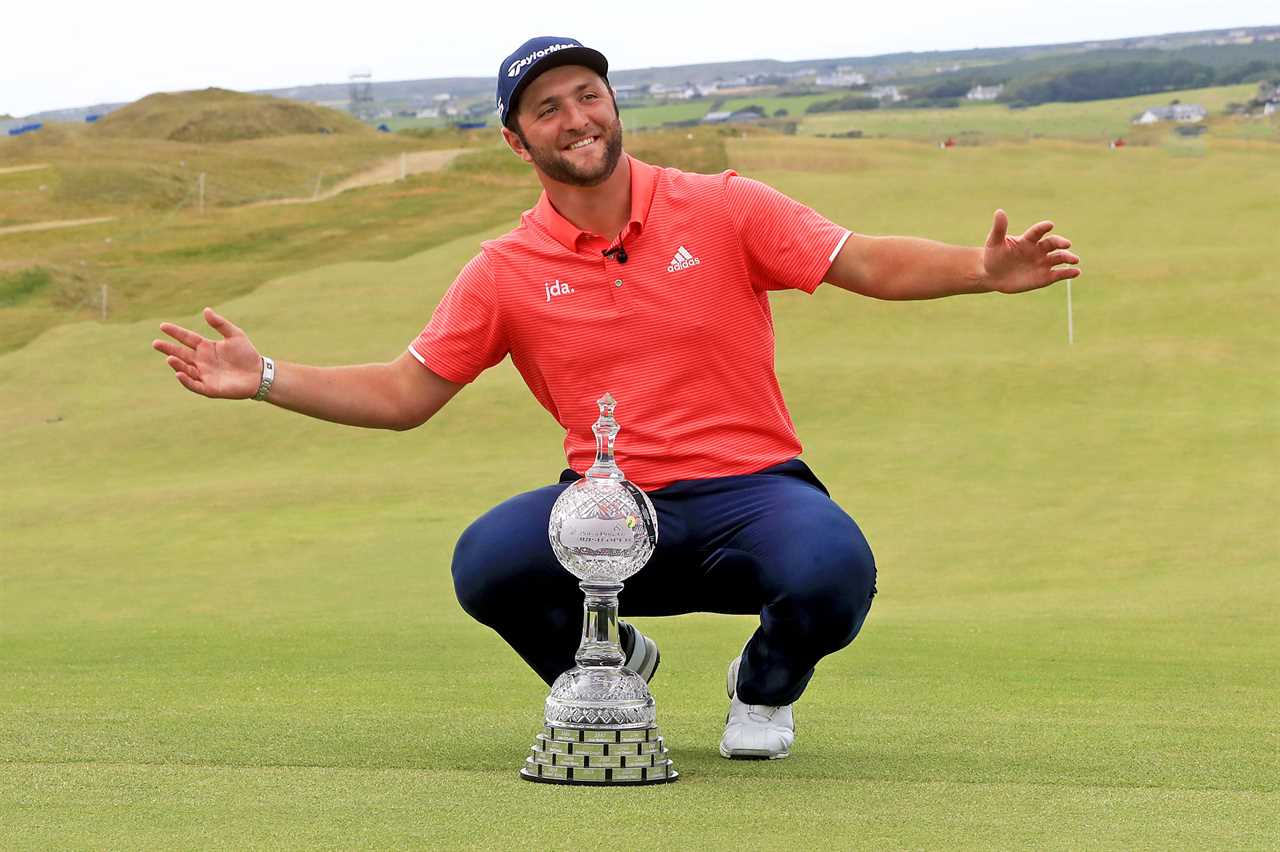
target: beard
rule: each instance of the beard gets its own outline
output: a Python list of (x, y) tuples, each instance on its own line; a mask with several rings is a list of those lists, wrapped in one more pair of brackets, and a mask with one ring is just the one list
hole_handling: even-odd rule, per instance
[(620, 158), (622, 150), (621, 121), (616, 118), (598, 138), (604, 145), (604, 154), (600, 162), (592, 166), (579, 164), (570, 159), (560, 148), (526, 146), (536, 166), (548, 177), (558, 182), (579, 187), (591, 187), (601, 184), (612, 175)]

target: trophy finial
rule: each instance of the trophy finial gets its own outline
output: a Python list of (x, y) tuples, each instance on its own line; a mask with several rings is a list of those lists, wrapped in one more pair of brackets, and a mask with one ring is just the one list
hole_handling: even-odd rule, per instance
[(592, 431), (596, 439), (596, 460), (586, 473), (586, 477), (620, 480), (625, 478), (614, 457), (614, 443), (620, 428), (614, 417), (614, 413), (617, 403), (610, 393), (606, 392), (597, 402), (599, 409), (599, 417), (592, 427)]

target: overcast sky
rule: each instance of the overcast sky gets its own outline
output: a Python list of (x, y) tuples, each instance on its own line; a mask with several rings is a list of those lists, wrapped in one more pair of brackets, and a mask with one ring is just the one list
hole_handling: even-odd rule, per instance
[(760, 58), (786, 60), (1078, 41), (1205, 29), (1280, 24), (1277, 0), (1168, 0), (1160, 4), (1130, 0), (1077, 0), (1070, 4), (999, 0), (900, 0), (893, 2), (698, 3), (655, 0), (627, 3), (450, 2), (369, 0), (339, 4), (266, 0), (181, 3), (146, 0), (37, 2), (14, 0), (0, 16), (0, 113), (22, 116), (50, 109), (133, 100), (150, 93), (217, 86), (245, 90), (345, 81), (353, 69), (366, 65), (377, 81), (495, 74), (500, 60), (531, 35), (568, 36), (603, 51), (616, 69)]

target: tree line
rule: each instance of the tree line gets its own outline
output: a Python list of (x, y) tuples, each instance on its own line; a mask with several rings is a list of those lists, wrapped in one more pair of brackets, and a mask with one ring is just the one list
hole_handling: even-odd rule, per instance
[(1185, 89), (1201, 88), (1257, 81), (1280, 71), (1280, 63), (1257, 60), (1239, 66), (1216, 69), (1210, 66), (1185, 60), (1172, 60), (1163, 62), (1141, 61), (1086, 66), (1065, 70), (1051, 75), (1008, 83), (999, 100), (1015, 107), (1062, 101), (1072, 102), (1127, 97)]

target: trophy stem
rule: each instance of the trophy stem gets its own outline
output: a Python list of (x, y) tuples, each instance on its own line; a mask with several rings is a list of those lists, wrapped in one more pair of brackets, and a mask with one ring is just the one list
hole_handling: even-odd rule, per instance
[(575, 659), (580, 667), (621, 667), (625, 660), (620, 641), (618, 622), (618, 596), (623, 588), (622, 584), (589, 584), (585, 582), (579, 584), (585, 595), (582, 637)]

